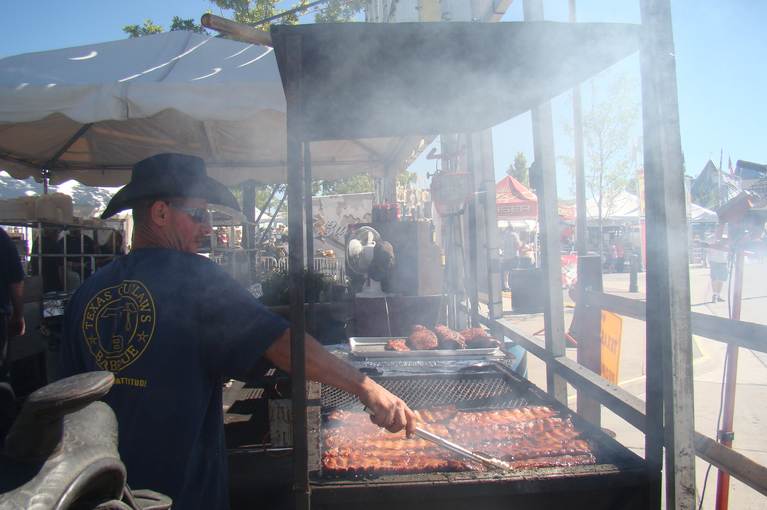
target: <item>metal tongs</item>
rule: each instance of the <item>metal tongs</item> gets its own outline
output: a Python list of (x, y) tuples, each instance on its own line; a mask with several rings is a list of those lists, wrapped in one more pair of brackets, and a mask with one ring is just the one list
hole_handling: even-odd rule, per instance
[[(415, 435), (420, 438), (424, 439), (472, 461), (478, 462), (492, 469), (506, 470), (510, 470), (511, 466), (505, 461), (473, 452), (463, 447), (425, 430), (419, 427), (415, 427)], [(364, 409), (368, 414), (373, 415), (373, 411), (366, 407)]]

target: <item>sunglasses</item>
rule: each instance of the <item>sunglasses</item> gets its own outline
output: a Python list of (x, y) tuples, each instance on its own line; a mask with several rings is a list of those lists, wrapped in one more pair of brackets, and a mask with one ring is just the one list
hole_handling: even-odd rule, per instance
[(187, 214), (195, 223), (202, 224), (211, 225), (211, 216), (209, 211), (205, 208), (197, 208), (183, 207), (175, 205), (171, 203), (169, 205), (175, 209), (183, 212)]

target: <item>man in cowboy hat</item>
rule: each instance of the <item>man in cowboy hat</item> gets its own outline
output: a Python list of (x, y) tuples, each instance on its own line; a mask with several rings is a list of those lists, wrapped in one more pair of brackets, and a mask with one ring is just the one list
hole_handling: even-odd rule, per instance
[[(219, 204), (240, 210), (235, 198), (222, 184), (207, 176), (203, 159), (181, 154), (159, 154), (134, 165), (131, 181), (110, 200), (102, 219), (132, 207), (135, 223), (132, 253), (115, 260), (86, 280), (73, 296), (65, 317), (62, 368), (65, 375), (94, 370), (109, 370), (115, 374), (115, 385), (105, 399), (118, 416), (120, 449), (130, 485), (162, 491), (174, 499), (174, 508), (228, 508), (228, 486), (222, 410), (222, 382), (230, 378), (244, 379), (262, 356), (286, 370), (290, 363), (290, 324), (261, 306), (242, 286), (209, 260), (195, 254), (202, 240), (211, 233), (207, 204)], [(307, 334), (306, 343), (306, 377), (352, 392), (373, 412), (373, 422), (393, 432), (406, 428), (409, 434), (414, 430), (414, 415), (404, 402), (331, 354)]]

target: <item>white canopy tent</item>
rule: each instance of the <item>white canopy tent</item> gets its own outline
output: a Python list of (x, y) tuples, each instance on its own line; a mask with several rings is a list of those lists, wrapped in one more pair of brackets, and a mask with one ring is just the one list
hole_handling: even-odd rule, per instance
[[(603, 219), (614, 222), (627, 221), (639, 221), (640, 217), (640, 209), (639, 198), (635, 195), (624, 190), (620, 192), (611, 200), (605, 199), (603, 206), (602, 215)], [(718, 219), (716, 212), (710, 210), (693, 203), (691, 203), (688, 213), (692, 223), (716, 223)], [(598, 211), (597, 203), (593, 198), (587, 201), (587, 215), (590, 220), (597, 220), (599, 216)]]
[[(637, 196), (624, 190), (618, 193), (611, 199), (604, 197), (602, 207), (602, 218), (618, 221), (625, 220), (638, 220), (640, 215), (639, 200)], [(599, 216), (599, 208), (596, 200), (592, 198), (587, 200), (587, 217), (592, 220), (598, 220)]]
[[(273, 49), (180, 31), (137, 38), (15, 56), (0, 60), (0, 168), (17, 178), (40, 177), (42, 168), (51, 168), (51, 183), (60, 183), (72, 178), (93, 186), (121, 186), (128, 181), (130, 167), (137, 161), (157, 153), (173, 151), (198, 155), (206, 160), (210, 175), (229, 186), (251, 179), (261, 182), (284, 182), (286, 153), (285, 99)], [(420, 136), (312, 143), (313, 178), (336, 178), (361, 173), (379, 176), (405, 168), (424, 144)]]

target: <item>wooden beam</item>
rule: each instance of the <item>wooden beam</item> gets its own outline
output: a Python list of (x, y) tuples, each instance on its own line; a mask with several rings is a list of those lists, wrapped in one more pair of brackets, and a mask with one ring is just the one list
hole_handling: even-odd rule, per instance
[(734, 450), (723, 445), (696, 431), (695, 436), (695, 448), (698, 456), (742, 482), (767, 497), (767, 467), (763, 466)]
[(597, 374), (573, 360), (566, 357), (560, 357), (555, 360), (555, 369), (571, 384), (579, 391), (579, 397), (582, 392), (600, 402), (640, 431), (644, 431), (645, 425), (644, 403), (637, 397), (616, 385), (609, 382)]
[(490, 130), (486, 130), (470, 135), (471, 156), (470, 167), (475, 171), (477, 215), (483, 228), (478, 237), (478, 242), (482, 244), (483, 260), (478, 261), (479, 271), (486, 273), (486, 280), (477, 283), (480, 292), (484, 292), (487, 297), (488, 314), (490, 318), (497, 319), (503, 317), (503, 310), (501, 280), (501, 265), (496, 212), (496, 200), (492, 134)]
[(209, 13), (205, 13), (201, 18), (201, 23), (204, 27), (209, 28), (238, 41), (273, 47), (271, 33), (254, 28), (244, 24), (235, 22)]
[[(647, 232), (647, 336), (646, 383), (648, 428), (646, 436), (646, 460), (653, 476), (660, 471), (665, 446), (666, 505), (668, 509), (689, 510), (696, 508), (694, 436), (694, 390), (692, 374), (692, 341), (691, 336), (688, 256), (687, 237), (683, 167), (678, 112), (674, 47), (671, 20), (670, 0), (639, 0), (642, 28), (640, 59), (642, 87), (643, 127)], [(651, 494), (653, 504), (661, 499)], [(654, 489), (659, 487), (658, 480), (653, 480)], [(658, 436), (665, 432), (665, 440)]]
[(592, 291), (586, 290), (584, 294), (585, 301), (587, 305), (610, 311), (617, 314), (640, 320), (645, 320), (646, 310), (646, 303), (643, 301), (604, 293), (596, 291)]
[[(506, 337), (516, 342), (531, 354), (536, 356), (551, 366), (579, 391), (583, 391), (593, 396), (614, 413), (645, 434), (647, 429), (646, 405), (644, 401), (618, 386), (611, 384), (598, 375), (566, 357), (553, 358), (546, 349), (539, 345), (530, 337), (515, 328), (504, 320), (496, 321), (480, 315), (480, 322), (486, 326), (501, 329)], [(763, 494), (767, 495), (767, 468), (739, 453), (718, 443), (696, 431), (694, 444), (696, 454), (706, 461), (727, 472), (733, 477)]]
[[(730, 319), (696, 312), (691, 312), (691, 326), (693, 334), (731, 345), (762, 352), (767, 352), (767, 325)], [(604, 309), (620, 315), (640, 320), (645, 320), (646, 312), (646, 305), (644, 301), (591, 291), (586, 291), (585, 296), (586, 304)]]
[(692, 313), (691, 321), (693, 333), (697, 335), (723, 342), (728, 344), (761, 352), (767, 352), (767, 326), (760, 324), (697, 313)]

